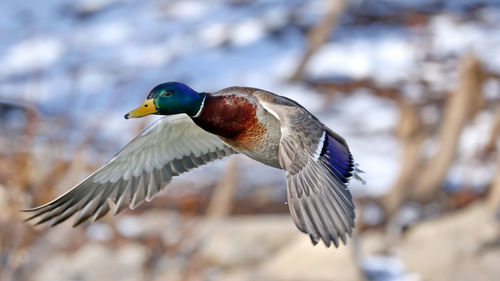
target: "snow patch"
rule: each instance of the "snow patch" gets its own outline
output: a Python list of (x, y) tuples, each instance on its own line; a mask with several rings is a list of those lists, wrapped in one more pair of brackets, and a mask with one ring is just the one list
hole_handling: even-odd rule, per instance
[(31, 39), (25, 40), (18, 43), (9, 48), (1, 59), (3, 66), (0, 70), (0, 76), (6, 76), (12, 74), (17, 74), (42, 70), (48, 67), (58, 60), (62, 55), (65, 49), (61, 41), (55, 38), (45, 37), (37, 37)]

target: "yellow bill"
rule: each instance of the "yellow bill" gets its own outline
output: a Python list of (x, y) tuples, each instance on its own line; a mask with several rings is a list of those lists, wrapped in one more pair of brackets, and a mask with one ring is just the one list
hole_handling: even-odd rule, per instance
[(143, 117), (148, 115), (157, 113), (157, 110), (154, 104), (153, 99), (146, 99), (143, 104), (137, 108), (131, 111), (125, 115), (125, 119)]

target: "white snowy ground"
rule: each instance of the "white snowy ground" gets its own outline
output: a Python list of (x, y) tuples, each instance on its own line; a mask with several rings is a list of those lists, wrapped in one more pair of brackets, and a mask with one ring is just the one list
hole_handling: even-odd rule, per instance
[[(74, 139), (97, 128), (103, 138), (116, 143), (115, 151), (132, 138), (140, 121), (123, 119), (123, 114), (138, 105), (153, 86), (165, 81), (182, 81), (201, 91), (214, 91), (228, 86), (239, 85), (258, 87), (295, 99), (348, 140), (356, 160), (365, 171), (366, 187), (354, 182), (351, 187), (356, 195), (381, 195), (389, 188), (398, 172), (399, 146), (392, 133), (398, 118), (398, 109), (395, 103), (377, 97), (364, 90), (340, 98), (338, 102), (327, 106), (326, 98), (306, 86), (286, 82), (298, 61), (304, 47), (304, 35), (296, 25), (308, 26), (318, 20), (325, 11), (325, 1), (280, 0), (276, 1), (209, 1), (182, 0), (164, 1), (96, 0), (65, 1), (61, 0), (39, 1), (4, 0), (0, 2), (0, 62), (0, 100), (23, 100), (37, 105), (45, 119), (66, 116), (71, 120)], [(447, 1), (448, 11), (432, 17), (429, 25), (414, 28), (388, 25), (355, 26), (343, 23), (334, 36), (312, 59), (306, 72), (311, 78), (332, 77), (346, 77), (352, 79), (371, 78), (383, 85), (401, 85), (410, 100), (419, 100), (425, 93), (415, 81), (421, 79), (429, 82), (434, 90), (447, 91), (453, 87), (456, 78), (457, 56), (472, 49), (492, 71), (500, 71), (500, 10), (494, 1), (474, 1), (492, 5), (478, 11), (474, 21), (463, 20), (460, 16), (469, 1)], [(491, 114), (481, 114), (466, 130), (462, 139), (460, 158), (450, 172), (450, 183), (458, 182), (480, 187), (492, 179), (491, 166), (471, 162), (489, 131)], [(248, 187), (267, 184), (284, 186), (283, 172), (242, 159), (241, 176)], [(216, 180), (225, 162), (219, 162), (177, 179), (174, 183), (197, 183), (200, 176), (209, 178), (203, 184)], [(380, 2), (405, 5), (409, 8), (417, 8), (437, 1), (387, 1)], [(490, 81), (486, 90), (489, 99), (498, 99), (499, 83)], [(445, 59), (445, 64), (423, 61), (427, 54)], [(371, 1), (353, 1), (351, 11), (361, 7)], [(73, 151), (67, 151), (65, 157), (71, 157)], [(255, 173), (265, 175), (256, 179)], [(431, 114), (425, 118), (437, 118)]]

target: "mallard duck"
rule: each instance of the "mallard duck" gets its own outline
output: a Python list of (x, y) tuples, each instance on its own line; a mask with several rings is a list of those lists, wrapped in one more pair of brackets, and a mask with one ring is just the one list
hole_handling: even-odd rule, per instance
[(113, 214), (117, 214), (127, 206), (132, 209), (145, 200), (149, 201), (169, 183), (173, 177), (207, 163), (239, 152), (268, 166), (286, 170), (287, 198), (289, 209), (294, 222), (299, 230), (309, 235), (314, 245), (321, 239), (328, 248), (333, 243), (337, 248), (340, 239), (345, 245), (347, 236), (351, 236), (355, 219), (354, 204), (346, 183), (353, 177), (363, 181), (359, 176), (360, 171), (355, 164), (345, 140), (322, 123), (297, 102), (261, 89), (245, 87), (230, 87), (214, 93), (197, 92), (183, 83), (169, 82), (158, 85), (152, 89), (142, 105), (125, 115), (125, 119), (142, 117), (152, 114), (169, 115), (157, 121), (129, 143), (107, 163), (83, 181), (61, 196), (46, 204), (26, 211), (35, 212), (28, 220), (39, 217), (37, 224), (52, 222), (52, 226), (59, 224), (78, 212), (74, 227), (91, 218), (96, 221), (110, 210), (108, 199), (114, 202)]

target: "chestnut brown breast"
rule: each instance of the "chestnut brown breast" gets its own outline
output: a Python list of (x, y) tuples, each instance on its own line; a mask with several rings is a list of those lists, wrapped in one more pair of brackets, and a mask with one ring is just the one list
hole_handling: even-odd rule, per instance
[(256, 105), (244, 97), (233, 95), (226, 95), (214, 96), (207, 94), (202, 110), (199, 116), (192, 119), (196, 124), (205, 130), (221, 137), (230, 145), (237, 149), (249, 150), (259, 143), (266, 131), (266, 127), (259, 122), (256, 113), (257, 110)]

